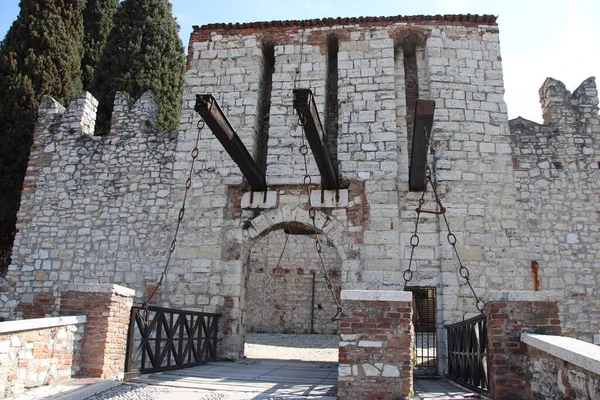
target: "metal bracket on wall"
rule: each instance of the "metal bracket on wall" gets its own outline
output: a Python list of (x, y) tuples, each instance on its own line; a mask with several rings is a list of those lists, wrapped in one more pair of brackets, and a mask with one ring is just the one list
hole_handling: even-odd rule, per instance
[(215, 98), (211, 94), (196, 95), (195, 111), (199, 113), (202, 118), (225, 149), (234, 162), (237, 164), (253, 191), (264, 192), (267, 190), (266, 179), (265, 174), (258, 167), (250, 154), (220, 108)]
[(435, 105), (433, 100), (416, 99), (413, 136), (412, 141), (411, 160), (409, 170), (409, 191), (424, 191), (426, 187), (426, 176), (427, 154), (430, 143)]
[(303, 126), (306, 137), (314, 157), (321, 176), (321, 182), (324, 189), (339, 189), (339, 183), (335, 166), (332, 159), (327, 143), (327, 136), (322, 126), (311, 89), (293, 89), (293, 107), (297, 112)]

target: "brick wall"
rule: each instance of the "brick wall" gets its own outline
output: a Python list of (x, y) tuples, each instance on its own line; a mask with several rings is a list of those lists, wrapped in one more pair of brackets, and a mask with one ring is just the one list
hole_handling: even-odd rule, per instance
[(539, 332), (547, 334), (561, 334), (561, 328), (556, 299), (556, 295), (548, 292), (491, 292), (484, 307), (487, 320), (488, 375), (492, 397), (497, 400), (523, 400), (531, 398), (530, 387), (531, 378), (527, 370), (529, 359), (526, 346), (520, 338), (522, 332)]
[(69, 378), (80, 370), (83, 325), (85, 317), (79, 317), (53, 318), (46, 319), (42, 318), (11, 322), (0, 322), (0, 398), (15, 396), (23, 392), (28, 388), (55, 383)]
[(127, 335), (134, 291), (117, 285), (68, 284), (63, 287), (60, 312), (64, 315), (83, 314), (87, 316), (85, 339), (82, 351), (82, 358), (80, 376), (97, 377), (105, 379), (122, 380), (124, 376), (124, 369)]
[(338, 396), (342, 400), (365, 399), (407, 399), (413, 390), (413, 357), (414, 331), (412, 323), (412, 294), (408, 292), (345, 290), (341, 294), (343, 311), (340, 321), (340, 332)]

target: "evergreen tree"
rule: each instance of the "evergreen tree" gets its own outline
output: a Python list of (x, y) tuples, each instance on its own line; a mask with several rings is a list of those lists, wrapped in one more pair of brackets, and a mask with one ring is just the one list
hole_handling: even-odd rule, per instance
[(27, 165), (32, 138), (33, 129), (41, 96), (47, 94), (66, 104), (72, 97), (81, 91), (81, 66), (83, 27), (82, 10), (86, 0), (56, 0), (50, 1), (20, 0), (20, 13), (0, 45), (0, 276), (4, 273), (9, 261), (15, 230), (16, 215), (19, 205), (23, 180)]
[(84, 33), (83, 45), (84, 53), (81, 62), (83, 89), (88, 91), (92, 90), (95, 69), (101, 58), (106, 44), (107, 39), (114, 25), (113, 20), (115, 12), (118, 8), (119, 0), (87, 0), (86, 8), (83, 13)]
[(109, 36), (104, 54), (99, 66), (96, 70), (95, 85), (100, 102), (96, 127), (107, 133), (116, 91), (123, 91), (135, 99), (148, 90), (154, 91), (160, 106), (158, 128), (162, 131), (176, 131), (180, 115), (185, 67), (184, 51), (178, 32), (179, 27), (172, 15), (171, 6), (169, 0), (124, 0), (115, 14), (115, 25)]

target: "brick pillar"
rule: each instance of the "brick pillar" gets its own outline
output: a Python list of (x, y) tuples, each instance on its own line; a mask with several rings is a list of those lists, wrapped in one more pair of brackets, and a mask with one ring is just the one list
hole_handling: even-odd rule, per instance
[(129, 319), (135, 291), (118, 285), (110, 284), (67, 284), (62, 286), (60, 315), (78, 315), (83, 314), (87, 316), (87, 323), (85, 327), (80, 375), (107, 379), (122, 380), (124, 376), (124, 367)]
[(370, 399), (407, 399), (413, 390), (413, 353), (414, 333), (412, 321), (412, 293), (398, 291), (342, 290), (341, 295), (343, 311), (340, 323), (340, 333), (338, 395), (339, 400)]
[(488, 366), (488, 373), (492, 398), (499, 400), (523, 400), (531, 398), (530, 379), (527, 370), (528, 357), (526, 345), (520, 341), (521, 332), (533, 332), (558, 335), (562, 332), (558, 312), (558, 306), (555, 294), (548, 292), (524, 292), (493, 292), (489, 294), (485, 307), (485, 312), (487, 320)]

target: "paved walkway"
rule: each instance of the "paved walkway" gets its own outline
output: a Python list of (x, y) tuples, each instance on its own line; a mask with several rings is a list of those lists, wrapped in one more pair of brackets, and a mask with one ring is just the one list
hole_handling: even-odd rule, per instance
[(480, 399), (485, 399), (485, 397), (471, 392), (449, 381), (441, 379), (415, 379), (414, 384), (415, 400), (420, 399)]
[[(121, 399), (190, 400), (303, 400), (311, 399), (335, 400), (337, 392), (337, 363), (278, 360), (248, 359), (240, 362), (214, 362), (200, 366), (141, 376), (115, 389), (118, 394), (101, 394), (93, 399)], [(39, 387), (15, 398), (15, 400), (81, 400), (115, 386), (118, 382), (93, 379), (76, 379), (55, 385)], [(415, 400), (422, 399), (479, 399), (483, 398), (445, 380), (439, 379), (416, 379), (414, 382)], [(132, 383), (146, 384), (148, 389), (140, 389), (140, 385), (129, 385)]]
[[(168, 387), (169, 392), (160, 396), (159, 400), (177, 400), (222, 399), (226, 400), (311, 399), (334, 400), (337, 393), (337, 364), (329, 362), (316, 362), (248, 359), (241, 362), (224, 362), (210, 363), (202, 366), (162, 373), (142, 376), (131, 382), (143, 383)], [(482, 397), (445, 380), (439, 379), (415, 379), (415, 399), (481, 399)]]
[(196, 367), (160, 373), (141, 376), (130, 382), (167, 386), (170, 392), (160, 395), (159, 400), (193, 400), (203, 399), (206, 394), (206, 399), (246, 400), (289, 399), (312, 399), (335, 400), (337, 391), (337, 364), (329, 362), (316, 362), (248, 359), (241, 362), (216, 362)]

